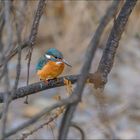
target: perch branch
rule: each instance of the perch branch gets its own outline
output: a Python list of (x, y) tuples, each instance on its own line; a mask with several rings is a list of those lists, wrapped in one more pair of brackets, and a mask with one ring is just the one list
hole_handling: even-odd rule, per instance
[[(13, 98), (13, 100), (16, 99), (24, 97), (28, 95), (34, 94), (41, 91), (52, 88), (63, 86), (65, 85), (64, 79), (66, 79), (70, 80), (72, 84), (76, 83), (78, 79), (81, 75), (68, 75), (70, 76), (66, 76), (55, 79), (49, 80), (48, 84), (45, 84), (47, 83), (43, 81), (28, 85), (28, 86), (21, 87), (16, 90), (14, 95), (13, 96), (12, 100)], [(1, 104), (4, 100), (4, 98), (5, 92), (0, 92), (0, 102)], [(93, 83), (94, 82), (94, 78), (93, 78), (92, 74), (88, 74), (89, 80), (89, 82)]]
[[(89, 67), (87, 67), (81, 71), (83, 72), (81, 76), (75, 80), (76, 83), (77, 79), (79, 79), (78, 81), (77, 88), (75, 88), (74, 93), (73, 95), (79, 95), (80, 95), (77, 101), (77, 97), (75, 98), (71, 98), (75, 96), (73, 96), (70, 97), (57, 103), (53, 106), (48, 109), (48, 108), (43, 110), (43, 111), (34, 117), (33, 118), (22, 125), (13, 130), (6, 133), (5, 136), (9, 136), (16, 133), (18, 131), (26, 127), (35, 122), (41, 117), (48, 112), (49, 112), (54, 109), (63, 105), (69, 105), (68, 108), (68, 113), (70, 108), (71, 113), (69, 119), (68, 124), (68, 126), (66, 122), (67, 127), (71, 126), (69, 124), (73, 115), (73, 113), (76, 107), (77, 103), (81, 98), (81, 96), (84, 86), (86, 80), (88, 76), (87, 73), (90, 67), (90, 64), (93, 57), (94, 52), (96, 51), (92, 50), (92, 55), (88, 56), (88, 58), (91, 58), (87, 65)], [(58, 84), (56, 80), (50, 80), (48, 86), (47, 84), (46, 86), (44, 82), (34, 83), (37, 84), (38, 88), (36, 88), (37, 90), (37, 92), (43, 90), (50, 88), (53, 88), (53, 82), (55, 81), (58, 85), (56, 86), (62, 86)], [(135, 6), (136, 0), (132, 1), (128, 0), (124, 6), (127, 4), (127, 8), (125, 8), (125, 10), (129, 10), (130, 7), (133, 8)], [(23, 97), (23, 93), (26, 93), (23, 87), (16, 90), (20, 92), (21, 89), (21, 93), (22, 93), (20, 97), (14, 97), (14, 99), (18, 98)], [(5, 93), (0, 93), (0, 101), (3, 102), (3, 94)], [(34, 93), (33, 90), (35, 90), (31, 88), (30, 90), (30, 94)], [(62, 82), (61, 84), (64, 85), (63, 79), (59, 78), (58, 80), (61, 80)], [(68, 134), (64, 134), (63, 137), (65, 138), (67, 135)], [(129, 16), (131, 12), (127, 15), (128, 14), (124, 15), (129, 17)], [(78, 89), (82, 84), (83, 86), (83, 87), (79, 89)], [(72, 108), (72, 110), (70, 105), (71, 104), (72, 104)], [(128, 7), (128, 3), (132, 3), (129, 5)], [(130, 5), (132, 4), (133, 6), (131, 7)], [(18, 93), (18, 92), (16, 92), (16, 96)], [(111, 71), (107, 71), (108, 73)], [(59, 130), (63, 132), (61, 129)], [(66, 131), (68, 132), (68, 128)], [(125, 25), (126, 24), (122, 25), (125, 26)], [(86, 59), (85, 63), (87, 61)], [(28, 87), (32, 85), (27, 86)], [(62, 137), (61, 134), (60, 137)], [(87, 51), (88, 52), (90, 49)], [(66, 78), (68, 79), (67, 76)], [(39, 88), (40, 90), (37, 89)], [(80, 91), (82, 92), (77, 92)], [(122, 20), (121, 22), (123, 22)], [(94, 40), (93, 42), (95, 42)], [(100, 70), (99, 68), (98, 70)], [(122, 31), (123, 33), (123, 30)], [(100, 39), (100, 36), (99, 37)], [(98, 45), (98, 42), (97, 43)]]

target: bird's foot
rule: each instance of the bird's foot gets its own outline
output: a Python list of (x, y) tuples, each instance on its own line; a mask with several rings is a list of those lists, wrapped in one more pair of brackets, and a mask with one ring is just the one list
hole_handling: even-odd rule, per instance
[(48, 79), (44, 80), (44, 82), (48, 85), (51, 80), (52, 79)]
[(40, 81), (42, 81), (48, 85), (48, 84), (50, 80), (51, 79), (45, 79), (47, 80), (43, 79), (40, 79)]
[(48, 79), (44, 80), (40, 79), (40, 81), (42, 81), (46, 83), (48, 85), (51, 80), (53, 80), (57, 82), (57, 78), (51, 78), (53, 79)]

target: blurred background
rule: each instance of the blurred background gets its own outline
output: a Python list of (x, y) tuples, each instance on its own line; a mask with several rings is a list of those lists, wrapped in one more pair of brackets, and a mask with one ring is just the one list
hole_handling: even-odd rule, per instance
[[(73, 68), (66, 67), (62, 75), (79, 74), (85, 58), (85, 52), (90, 41), (99, 23), (101, 18), (105, 13), (107, 8), (111, 5), (112, 1), (95, 1), (58, 1), (48, 1), (40, 23), (36, 43), (33, 50), (30, 71), (30, 83), (38, 82), (39, 80), (36, 74), (35, 67), (40, 56), (49, 48), (54, 47), (62, 52), (66, 60), (70, 62)], [(117, 137), (129, 139), (140, 138), (140, 61), (140, 2), (138, 2), (130, 17), (125, 31), (119, 45), (119, 49), (117, 51), (113, 68), (108, 78), (109, 78), (104, 91), (107, 101), (107, 114), (109, 115), (112, 128)], [(50, 105), (57, 101), (52, 98), (56, 95), (61, 95), (61, 99), (67, 97), (67, 92), (65, 87), (60, 87), (41, 92), (33, 95), (29, 96), (29, 104), (24, 104), (25, 97), (14, 101), (10, 105), (7, 128), (10, 129), (14, 128), (27, 120), (40, 111), (45, 107)], [(96, 100), (93, 93), (94, 91), (92, 85), (88, 84), (85, 89), (82, 102), (79, 105), (73, 120), (83, 129), (86, 135), (86, 138), (90, 139), (105, 138), (104, 132), (106, 129), (100, 121), (98, 114), (99, 111)], [(23, 27), (21, 34), (23, 40), (29, 36), (33, 19), (38, 1), (21, 1), (13, 0), (14, 9), (15, 13), (22, 9), (20, 6), (24, 5), (20, 16), (23, 17), (22, 25)], [(59, 117), (52, 126), (46, 126), (28, 137), (28, 139), (53, 139), (57, 137), (61, 117)], [(113, 19), (105, 30), (94, 59), (92, 63), (91, 72), (95, 72), (99, 62), (108, 37), (113, 24)], [(25, 86), (27, 77), (27, 60), (25, 60), (28, 50), (24, 49), (22, 52), (21, 74), (18, 87)], [(12, 87), (14, 84), (16, 73), (17, 55), (9, 62), (8, 66), (10, 77), (10, 86)], [(20, 138), (22, 134), (31, 130), (44, 122), (46, 118), (43, 118), (35, 124), (10, 138)], [(80, 138), (79, 132), (72, 128), (69, 135), (69, 138)], [(13, 42), (16, 40), (14, 28), (15, 19), (11, 15), (11, 20), (13, 24)], [(4, 30), (3, 37), (3, 41), (6, 47), (7, 32), (5, 28)], [(4, 82), (3, 79), (0, 83), (0, 91), (4, 91)], [(2, 110), (2, 103), (0, 106)]]

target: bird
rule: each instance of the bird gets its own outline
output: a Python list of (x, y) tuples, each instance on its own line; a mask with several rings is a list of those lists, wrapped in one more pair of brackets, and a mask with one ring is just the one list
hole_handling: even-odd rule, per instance
[(73, 67), (63, 58), (63, 54), (57, 49), (55, 48), (51, 48), (47, 50), (43, 55), (43, 56), (40, 57), (36, 66), (37, 75), (38, 75), (40, 80), (48, 80), (57, 78), (63, 71), (65, 66), (66, 65), (70, 67)]

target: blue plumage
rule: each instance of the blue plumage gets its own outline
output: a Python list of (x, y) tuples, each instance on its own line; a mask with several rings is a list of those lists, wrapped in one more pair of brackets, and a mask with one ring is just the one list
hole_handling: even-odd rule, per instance
[(36, 71), (41, 70), (43, 66), (47, 63), (47, 60), (43, 54), (42, 58), (41, 56), (36, 66)]
[(55, 57), (58, 58), (62, 59), (63, 57), (62, 53), (56, 49), (55, 48), (51, 48), (45, 53), (47, 54)]
[(62, 53), (58, 51), (58, 50), (54, 48), (50, 48), (50, 49), (46, 51), (44, 55), (41, 57), (40, 58), (36, 66), (36, 71), (41, 70), (45, 64), (46, 64), (48, 60), (45, 56), (45, 54), (52, 56), (50, 59), (52, 61), (58, 61), (55, 59), (60, 58), (58, 59), (63, 59), (63, 57)]
[(50, 48), (49, 50), (45, 52), (43, 56), (41, 56), (36, 66), (37, 75), (38, 75), (41, 80), (46, 80), (58, 77), (63, 71), (64, 69), (65, 64), (64, 66), (65, 63), (66, 65), (71, 67), (71, 66), (63, 57), (62, 53), (56, 49), (54, 48)]

